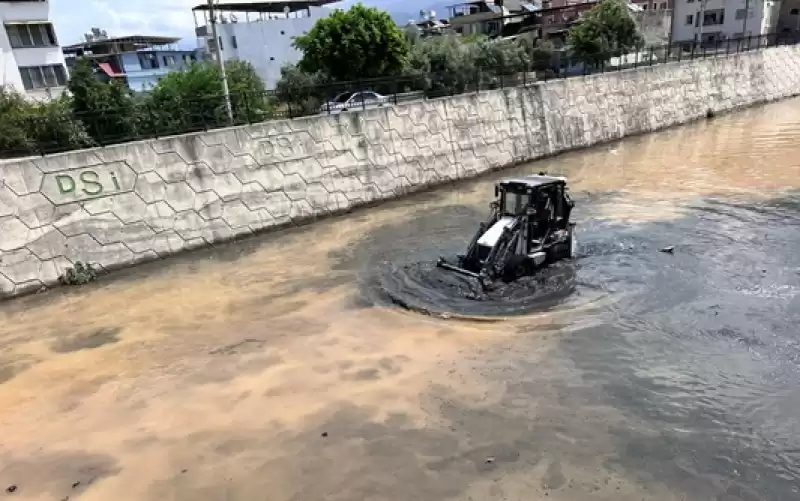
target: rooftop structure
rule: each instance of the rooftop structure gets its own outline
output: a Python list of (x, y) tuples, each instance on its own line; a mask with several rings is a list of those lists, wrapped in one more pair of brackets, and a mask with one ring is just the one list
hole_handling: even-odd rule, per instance
[(274, 87), (280, 77), (280, 69), (284, 64), (298, 62), (303, 54), (292, 46), (293, 38), (308, 32), (319, 19), (329, 16), (331, 10), (323, 6), (339, 0), (285, 0), (268, 2), (226, 3), (214, 4), (213, 8), (218, 40), (213, 39), (210, 23), (209, 8), (207, 4), (198, 5), (192, 9), (195, 20), (199, 49), (210, 55), (215, 55), (218, 49), (223, 61), (232, 60), (240, 60), (250, 63), (269, 89)]
[[(564, 44), (569, 29), (580, 20), (584, 13), (596, 6), (598, 0), (533, 0), (537, 3), (516, 0), (475, 0), (471, 2), (450, 6), (454, 16), (450, 21), (453, 31), (465, 35), (479, 33), (494, 37), (513, 37), (532, 32), (535, 38), (550, 39), (558, 47)], [(628, 1), (628, 8), (633, 15), (643, 10), (643, 8)]]
[(475, 0), (452, 5), (448, 7), (450, 14), (450, 24), (455, 32), (463, 35), (480, 34), (491, 36), (501, 36), (505, 25), (521, 22), (523, 18), (515, 15), (535, 12), (539, 7), (534, 3), (517, 0)]
[(119, 79), (136, 92), (146, 91), (155, 86), (167, 73), (185, 68), (190, 63), (197, 60), (199, 56), (195, 50), (182, 50), (176, 45), (181, 39), (176, 37), (134, 35), (121, 37), (108, 37), (104, 36), (63, 47), (66, 65), (72, 69), (79, 58), (89, 58), (98, 77), (104, 80)]
[(101, 38), (82, 42), (62, 47), (63, 53), (73, 55), (84, 55), (99, 54), (103, 55), (112, 54), (118, 54), (126, 52), (132, 52), (157, 46), (164, 46), (177, 43), (181, 38), (158, 36), (133, 35), (131, 36)]
[(449, 20), (443, 19), (436, 19), (436, 13), (433, 11), (429, 11), (421, 10), (419, 19), (410, 19), (406, 25), (406, 29), (415, 29), (419, 35), (423, 37), (432, 36), (438, 36), (451, 32), (450, 27)]

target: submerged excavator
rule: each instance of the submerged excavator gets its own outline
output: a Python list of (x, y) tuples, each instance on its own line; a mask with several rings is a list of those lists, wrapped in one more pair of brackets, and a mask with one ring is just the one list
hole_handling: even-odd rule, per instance
[(491, 212), (488, 219), (480, 225), (478, 230), (470, 242), (466, 253), (457, 255), (457, 264), (450, 263), (443, 257), (438, 260), (437, 266), (478, 280), (484, 290), (493, 288), (497, 281), (512, 282), (523, 276), (529, 276), (542, 267), (560, 260), (574, 258), (576, 253), (575, 224), (569, 221), (574, 204), (567, 192), (566, 178), (541, 174), (503, 180), (495, 185), (495, 199), (491, 204)]

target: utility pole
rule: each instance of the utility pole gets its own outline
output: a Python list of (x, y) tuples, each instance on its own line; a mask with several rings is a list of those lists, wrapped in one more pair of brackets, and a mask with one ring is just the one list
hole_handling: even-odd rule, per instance
[(745, 0), (744, 15), (742, 33), (742, 37), (748, 36), (747, 35), (747, 21), (749, 14), (749, 0)]
[(704, 16), (705, 12), (706, 0), (700, 0), (700, 7), (699, 18), (697, 21), (699, 29), (699, 42), (701, 49), (703, 46), (703, 38), (702, 40), (703, 32)]
[(225, 103), (229, 124), (233, 124), (233, 115), (226, 72), (224, 62), (222, 58), (222, 45), (217, 34), (215, 14), (214, 11), (213, 0), (207, 0), (210, 19), (217, 63), (219, 65), (222, 82), (223, 91)]

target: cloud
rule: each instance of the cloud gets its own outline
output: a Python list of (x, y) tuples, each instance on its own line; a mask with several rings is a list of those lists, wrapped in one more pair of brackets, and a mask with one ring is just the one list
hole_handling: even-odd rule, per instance
[[(183, 43), (193, 45), (195, 41), (194, 32), (195, 23), (191, 8), (206, 3), (206, 0), (51, 0), (51, 16), (61, 45), (67, 45), (81, 41), (84, 34), (94, 27), (105, 29), (110, 36), (141, 35), (153, 35), (174, 36), (184, 38)], [(420, 5), (429, 5), (437, 0), (344, 0), (329, 6), (344, 8), (361, 1), (366, 5), (373, 5), (391, 11), (419, 10)], [(237, 0), (223, 0), (236, 2)]]
[(141, 35), (160, 35), (184, 37), (193, 39), (194, 21), (191, 8), (203, 2), (202, 0), (51, 0), (51, 19), (54, 23), (61, 44), (66, 45), (80, 41), (83, 35), (93, 27), (97, 27), (106, 30), (110, 36)]

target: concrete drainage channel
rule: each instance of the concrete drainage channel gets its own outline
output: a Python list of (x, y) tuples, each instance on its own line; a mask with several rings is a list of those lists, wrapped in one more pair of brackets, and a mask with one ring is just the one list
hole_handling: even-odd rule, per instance
[(242, 237), (305, 219), (343, 211), (441, 183), (464, 178), (549, 155), (691, 121), (713, 113), (791, 96), (800, 92), (800, 47), (787, 46), (704, 60), (689, 61), (425, 101), (416, 101), (361, 112), (280, 121), (0, 163), (0, 297), (26, 294), (57, 283), (77, 262), (88, 263), (103, 272)]

